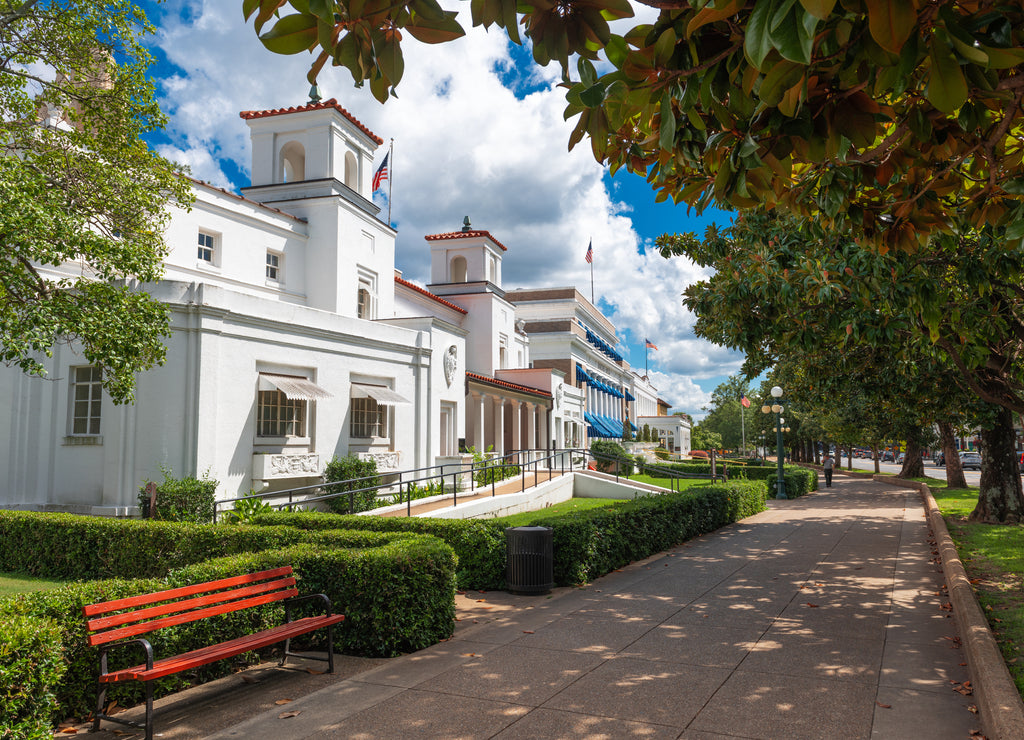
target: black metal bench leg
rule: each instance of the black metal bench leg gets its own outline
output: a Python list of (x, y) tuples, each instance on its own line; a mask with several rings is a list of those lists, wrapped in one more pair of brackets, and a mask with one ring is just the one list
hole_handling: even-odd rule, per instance
[(284, 666), (288, 656), (290, 648), (290, 638), (287, 638), (284, 642), (282, 656), (279, 662), (279, 668)]
[(334, 662), (333, 655), (334, 657), (333, 642), (333, 625), (327, 625), (328, 638), (327, 643), (328, 673), (333, 674), (334, 672)]
[(153, 681), (146, 681), (146, 707), (145, 730), (145, 740), (153, 740), (154, 729), (153, 714)]
[(93, 725), (93, 732), (99, 732), (100, 728), (107, 687), (106, 683), (98, 682), (97, 689), (97, 702)]

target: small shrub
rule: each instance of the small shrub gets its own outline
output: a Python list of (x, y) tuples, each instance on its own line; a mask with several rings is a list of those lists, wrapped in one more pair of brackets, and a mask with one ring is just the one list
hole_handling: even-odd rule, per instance
[(255, 516), (273, 511), (273, 507), (265, 501), (255, 497), (255, 491), (251, 491), (245, 498), (235, 502), (232, 510), (223, 514), (223, 522), (229, 524), (247, 524), (252, 522)]
[[(478, 471), (474, 476), (474, 484), (479, 487), (517, 476), (521, 473), (519, 465), (496, 463)], [(488, 464), (490, 460), (486, 454), (476, 451), (474, 447), (470, 447), (468, 451), (472, 454), (475, 465)], [(487, 448), (488, 453), (493, 450), (493, 445)]]
[(212, 522), (214, 517), (215, 499), (218, 482), (209, 478), (209, 473), (204, 473), (202, 480), (191, 477), (175, 479), (172, 469), (160, 466), (165, 480), (156, 486), (155, 511), (150, 511), (150, 497), (146, 489), (151, 481), (145, 480), (139, 492), (138, 502), (144, 518), (159, 519), (166, 521), (202, 523)]
[(612, 441), (596, 440), (591, 443), (591, 451), (594, 456), (598, 471), (608, 473), (614, 473), (617, 469), (619, 474), (627, 476), (633, 473), (634, 458), (628, 453), (622, 445)]
[(327, 501), (329, 507), (334, 513), (345, 514), (371, 510), (379, 506), (376, 490), (359, 490), (368, 488), (373, 489), (380, 484), (380, 479), (377, 475), (377, 464), (375, 459), (360, 460), (355, 454), (339, 458), (335, 456), (327, 465), (324, 473), (325, 483), (339, 483), (326, 489), (331, 493), (356, 491), (350, 496), (338, 496)]

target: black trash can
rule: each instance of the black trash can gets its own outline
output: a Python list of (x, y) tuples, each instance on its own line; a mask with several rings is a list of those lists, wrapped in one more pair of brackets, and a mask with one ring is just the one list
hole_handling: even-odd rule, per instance
[(530, 594), (546, 594), (554, 587), (553, 572), (553, 529), (548, 527), (534, 526), (522, 526), (505, 528), (507, 551), (506, 576), (507, 590), (513, 593)]

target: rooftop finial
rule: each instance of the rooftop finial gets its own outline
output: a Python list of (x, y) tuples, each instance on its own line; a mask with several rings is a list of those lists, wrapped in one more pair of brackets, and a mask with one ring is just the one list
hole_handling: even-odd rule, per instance
[(471, 223), (470, 218), (468, 215), (464, 217), (462, 232), (467, 232), (471, 230)]
[(319, 103), (322, 99), (322, 94), (320, 89), (317, 84), (313, 84), (310, 89), (309, 94), (310, 99), (309, 103), (314, 104)]

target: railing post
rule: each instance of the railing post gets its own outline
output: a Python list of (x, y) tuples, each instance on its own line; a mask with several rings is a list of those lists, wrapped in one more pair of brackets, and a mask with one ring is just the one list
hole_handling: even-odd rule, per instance
[[(407, 485), (407, 492), (406, 490), (407, 498), (407, 516), (411, 518), (411, 483)], [(401, 488), (399, 485), (399, 492), (401, 492)]]

